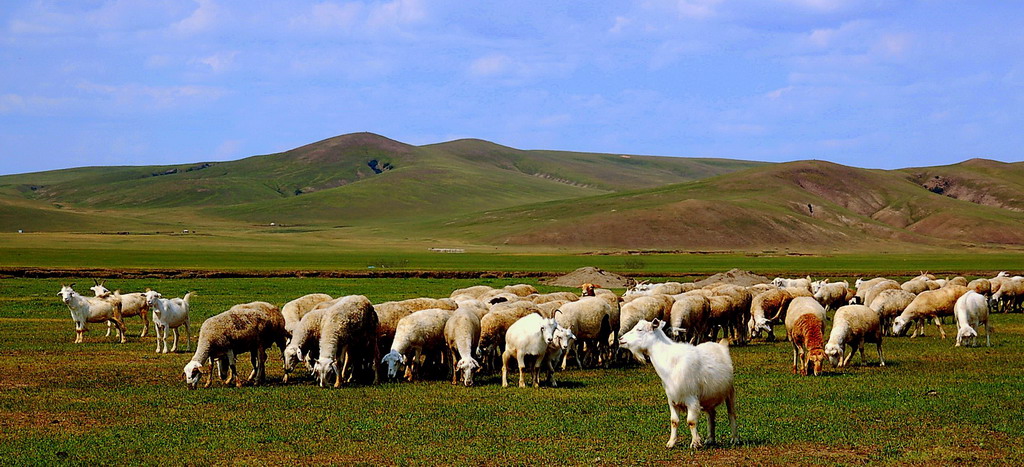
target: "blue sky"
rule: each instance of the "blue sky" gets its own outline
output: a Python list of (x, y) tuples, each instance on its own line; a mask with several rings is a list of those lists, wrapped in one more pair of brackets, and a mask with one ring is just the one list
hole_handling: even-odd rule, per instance
[(0, 12), (0, 174), (94, 165), (148, 165), (234, 159), (277, 152), (344, 133), (370, 131), (416, 145), (473, 137), (519, 148), (784, 161), (819, 158), (857, 167), (888, 168), (949, 164), (976, 157), (1010, 161), (1024, 160), (1024, 1), (696, 0), (650, 1), (330, 1), (124, 0), (34, 1), (4, 0)]

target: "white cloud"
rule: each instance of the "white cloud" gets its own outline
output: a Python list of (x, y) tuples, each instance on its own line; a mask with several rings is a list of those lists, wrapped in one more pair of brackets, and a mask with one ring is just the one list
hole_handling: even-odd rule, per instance
[(716, 11), (715, 7), (723, 1), (721, 0), (677, 0), (676, 9), (681, 17), (695, 19), (704, 19), (709, 18), (715, 15)]
[(208, 103), (219, 99), (226, 94), (225, 90), (216, 87), (193, 85), (171, 86), (152, 86), (136, 84), (111, 85), (82, 82), (77, 88), (88, 93), (108, 98), (115, 107), (124, 110), (142, 110), (141, 108), (157, 109), (178, 107), (192, 103)]
[(234, 63), (235, 58), (239, 53), (236, 51), (229, 51), (227, 52), (221, 52), (205, 57), (197, 59), (196, 62), (208, 66), (213, 73), (221, 73), (230, 69)]
[(368, 25), (372, 28), (396, 28), (403, 25), (419, 22), (423, 20), (428, 16), (421, 0), (395, 0), (376, 6), (371, 9), (368, 20)]
[(512, 59), (506, 55), (502, 54), (494, 53), (479, 58), (473, 61), (470, 67), (470, 72), (473, 76), (482, 77), (496, 76), (508, 73), (512, 69), (513, 65)]
[(186, 36), (190, 36), (212, 30), (218, 23), (220, 16), (224, 14), (221, 8), (212, 0), (195, 0), (197, 4), (196, 9), (192, 11), (189, 16), (171, 25), (170, 29), (173, 33)]

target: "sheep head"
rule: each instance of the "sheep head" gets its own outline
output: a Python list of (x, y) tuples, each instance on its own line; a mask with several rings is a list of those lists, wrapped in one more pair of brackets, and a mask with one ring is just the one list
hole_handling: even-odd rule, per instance
[(902, 316), (899, 316), (894, 319), (892, 330), (894, 336), (902, 336), (905, 332), (908, 324), (908, 320)]
[(838, 368), (840, 366), (844, 352), (842, 347), (836, 344), (827, 344), (825, 348), (825, 352), (830, 362), (833, 366)]
[(320, 357), (314, 365), (313, 371), (319, 383), (320, 387), (324, 387), (328, 381), (328, 379), (334, 371), (334, 359), (327, 357)]
[(461, 372), (462, 376), (463, 384), (467, 387), (473, 386), (473, 375), (482, 367), (476, 360), (471, 357), (464, 357), (456, 364), (456, 371)]
[(388, 354), (383, 357), (382, 362), (388, 365), (388, 378), (393, 379), (397, 376), (398, 366), (406, 364), (406, 357), (393, 348)]
[(964, 326), (958, 330), (955, 346), (968, 345), (972, 345), (978, 334), (976, 330), (968, 326)]
[(202, 375), (202, 363), (195, 361), (191, 361), (185, 365), (183, 372), (186, 383), (189, 389), (196, 389), (197, 386)]
[(813, 371), (813, 376), (818, 376), (821, 374), (823, 363), (826, 358), (826, 356), (822, 348), (814, 348), (809, 351), (807, 366), (804, 370), (805, 375)]
[(283, 370), (286, 375), (292, 372), (295, 368), (298, 362), (302, 360), (298, 346), (287, 345), (283, 353), (283, 361), (282, 366)]

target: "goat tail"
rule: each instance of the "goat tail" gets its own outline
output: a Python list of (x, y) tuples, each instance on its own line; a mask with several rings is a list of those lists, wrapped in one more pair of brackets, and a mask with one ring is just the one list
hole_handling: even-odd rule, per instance
[(199, 294), (193, 291), (189, 291), (183, 298), (183, 301), (186, 306), (186, 307), (190, 306), (190, 299), (195, 296)]

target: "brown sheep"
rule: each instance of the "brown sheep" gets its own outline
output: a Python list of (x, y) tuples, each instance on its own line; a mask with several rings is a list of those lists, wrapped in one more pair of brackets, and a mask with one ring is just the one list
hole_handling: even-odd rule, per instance
[(825, 314), (824, 309), (814, 298), (798, 297), (791, 302), (786, 317), (787, 336), (793, 347), (793, 373), (799, 373), (806, 376), (812, 367), (814, 376), (819, 375), (826, 356), (824, 349)]

